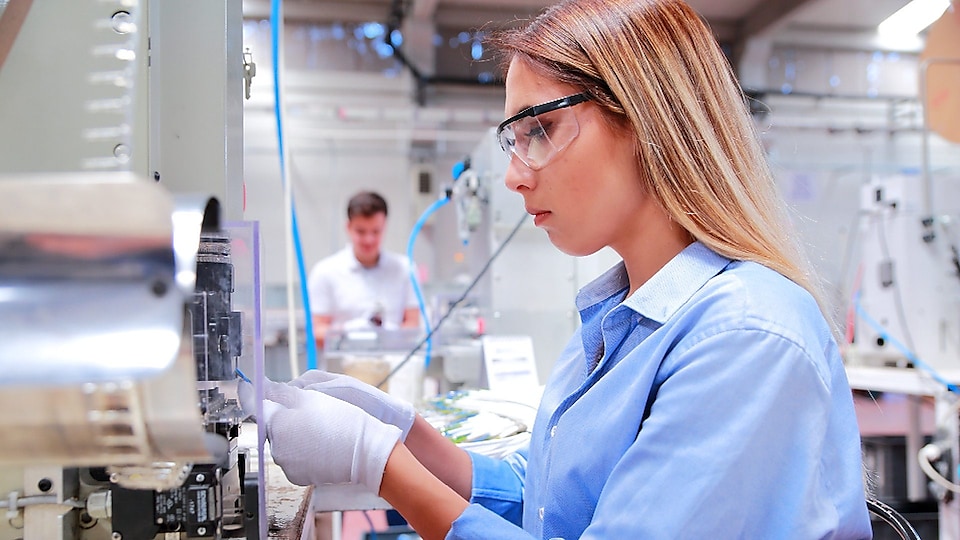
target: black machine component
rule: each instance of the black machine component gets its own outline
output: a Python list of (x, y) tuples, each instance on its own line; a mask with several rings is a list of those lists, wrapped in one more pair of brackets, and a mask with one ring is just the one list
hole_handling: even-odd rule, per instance
[[(161, 492), (126, 489), (115, 485), (111, 487), (113, 506), (113, 530), (125, 539), (151, 539), (158, 533), (183, 532), (188, 538), (221, 537), (220, 523), (221, 519), (220, 471), (218, 467), (207, 465), (196, 465), (182, 486), (176, 489)], [(152, 520), (143, 518), (152, 515)]]
[(251, 466), (253, 463), (245, 458), (241, 463), (243, 466), (241, 470), (241, 476), (243, 479), (243, 505), (244, 509), (243, 520), (247, 540), (259, 540), (260, 523), (258, 510), (260, 493), (259, 491), (258, 474), (256, 468)]
[[(160, 491), (126, 489), (115, 484), (110, 487), (112, 499), (112, 531), (125, 540), (149, 540), (162, 533), (180, 533), (183, 538), (244, 538), (248, 540), (259, 540), (259, 529), (257, 508), (258, 492), (256, 473), (243, 475), (246, 479), (241, 485), (238, 481), (246, 463), (246, 454), (240, 454), (239, 466), (228, 470), (215, 465), (194, 465), (184, 484), (174, 490)], [(234, 475), (228, 479), (222, 474)], [(241, 493), (232, 495), (237, 488)]]
[(114, 537), (126, 540), (152, 540), (157, 534), (178, 533), (180, 538), (232, 538), (259, 539), (258, 489), (256, 468), (238, 448), (237, 442), (243, 417), (238, 405), (221, 391), (220, 383), (235, 381), (238, 358), (242, 351), (242, 314), (232, 310), (232, 294), (234, 290), (234, 268), (230, 258), (230, 236), (224, 232), (203, 231), (197, 261), (196, 292), (189, 311), (192, 320), (193, 348), (196, 361), (199, 404), (216, 463), (193, 464), (185, 482), (179, 488), (163, 491), (129, 489), (115, 484), (110, 485), (112, 504), (112, 525)]
[(236, 359), (242, 353), (241, 313), (232, 311), (231, 299), (234, 288), (233, 266), (230, 260), (230, 238), (227, 234), (205, 232), (201, 237), (197, 261), (196, 297), (191, 309), (193, 320), (194, 351), (197, 358), (198, 381), (222, 381), (235, 379)]

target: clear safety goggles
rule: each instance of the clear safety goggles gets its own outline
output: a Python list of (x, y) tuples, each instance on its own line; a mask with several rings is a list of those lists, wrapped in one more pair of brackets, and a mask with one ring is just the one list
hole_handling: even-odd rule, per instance
[(538, 170), (544, 167), (576, 138), (579, 132), (579, 126), (575, 113), (568, 108), (588, 100), (588, 94), (579, 93), (527, 108), (505, 120), (498, 127), (496, 133), (501, 148), (509, 155), (516, 155), (529, 169)]

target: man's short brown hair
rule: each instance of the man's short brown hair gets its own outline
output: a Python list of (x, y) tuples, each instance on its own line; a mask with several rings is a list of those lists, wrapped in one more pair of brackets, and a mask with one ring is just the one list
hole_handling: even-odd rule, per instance
[(348, 220), (356, 216), (370, 217), (379, 213), (388, 214), (388, 209), (387, 204), (384, 198), (376, 192), (368, 191), (361, 191), (350, 198), (347, 208), (347, 214)]

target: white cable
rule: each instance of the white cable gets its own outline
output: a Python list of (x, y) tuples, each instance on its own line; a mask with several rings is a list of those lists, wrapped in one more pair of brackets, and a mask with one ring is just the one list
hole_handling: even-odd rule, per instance
[[(943, 449), (936, 444), (930, 443), (921, 448), (917, 455), (918, 462), (921, 469), (930, 480), (950, 491), (960, 493), (960, 485), (953, 482), (946, 478), (933, 466), (933, 462), (942, 458)], [(960, 399), (956, 399), (941, 416), (937, 421), (937, 427), (949, 422), (957, 423), (957, 414), (960, 409)]]
[(934, 444), (928, 444), (922, 448), (918, 454), (918, 460), (920, 467), (923, 471), (932, 481), (948, 490), (956, 493), (960, 493), (960, 485), (954, 483), (941, 475), (939, 471), (933, 466), (932, 462), (940, 458), (942, 452), (940, 448)]

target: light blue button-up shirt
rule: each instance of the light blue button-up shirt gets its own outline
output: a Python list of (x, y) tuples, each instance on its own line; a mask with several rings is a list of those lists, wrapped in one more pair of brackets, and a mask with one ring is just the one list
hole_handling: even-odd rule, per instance
[(751, 539), (860, 539), (872, 536), (863, 487), (860, 442), (852, 398), (836, 343), (813, 298), (805, 290), (773, 271), (755, 263), (731, 261), (694, 242), (627, 299), (628, 280), (622, 263), (582, 289), (576, 300), (583, 324), (559, 359), (543, 395), (529, 448), (500, 461), (474, 454), (472, 503), (453, 524), (448, 539)]

